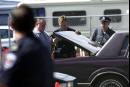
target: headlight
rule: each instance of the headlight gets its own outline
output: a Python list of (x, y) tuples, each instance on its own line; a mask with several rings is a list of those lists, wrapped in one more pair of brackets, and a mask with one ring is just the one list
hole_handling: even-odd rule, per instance
[(68, 87), (74, 87), (74, 83), (72, 82), (68, 82), (68, 85), (67, 83)]
[(76, 84), (75, 80), (76, 82), (76, 77), (71, 76), (66, 74), (56, 72), (55, 71), (54, 76), (56, 82), (55, 83), (55, 87), (74, 87)]
[(60, 87), (74, 87), (74, 83), (73, 82), (69, 82), (67, 83), (62, 83), (61, 82)]

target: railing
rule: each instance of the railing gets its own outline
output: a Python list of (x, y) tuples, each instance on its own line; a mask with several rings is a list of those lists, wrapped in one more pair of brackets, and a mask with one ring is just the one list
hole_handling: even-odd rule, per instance
[[(100, 20), (98, 19), (102, 16), (104, 16), (104, 15), (89, 15), (87, 16), (66, 16), (68, 19), (68, 24), (70, 24), (70, 28), (71, 27), (82, 32), (82, 34), (88, 37), (90, 37), (93, 32), (96, 28), (99, 28), (101, 24), (100, 25)], [(110, 27), (111, 28), (116, 31), (129, 31), (129, 13), (127, 14), (122, 14), (110, 15), (106, 15), (105, 16), (109, 16), (112, 20), (112, 24), (111, 22)], [(58, 20), (57, 20), (59, 16), (55, 16), (57, 17), (35, 17), (38, 18), (42, 18), (46, 19), (47, 24), (46, 31), (50, 33), (51, 33), (55, 30), (58, 29)]]

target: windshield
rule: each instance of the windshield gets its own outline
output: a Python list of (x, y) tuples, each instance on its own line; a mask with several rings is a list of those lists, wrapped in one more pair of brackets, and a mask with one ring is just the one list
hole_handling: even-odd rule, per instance
[(9, 33), (8, 29), (0, 29), (0, 35), (1, 39), (5, 39), (9, 38), (9, 35), (12, 39), (13, 37), (13, 31), (12, 33), (11, 29)]

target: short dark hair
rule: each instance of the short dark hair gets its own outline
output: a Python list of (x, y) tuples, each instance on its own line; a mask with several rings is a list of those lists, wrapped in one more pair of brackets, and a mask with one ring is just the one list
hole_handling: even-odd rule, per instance
[(36, 23), (41, 22), (46, 22), (46, 20), (42, 18), (36, 18), (35, 21)]
[(10, 14), (11, 22), (11, 26), (13, 26), (14, 30), (25, 33), (29, 33), (32, 32), (35, 25), (35, 20), (34, 15), (32, 9), (28, 6), (24, 4), (21, 5), (13, 9)]

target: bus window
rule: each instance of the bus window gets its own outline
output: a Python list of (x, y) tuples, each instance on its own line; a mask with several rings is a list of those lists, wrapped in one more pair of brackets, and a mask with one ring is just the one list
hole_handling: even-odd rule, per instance
[[(0, 29), (0, 35), (1, 39), (5, 39), (9, 38), (9, 34), (8, 31), (9, 33), (8, 29)], [(10, 30), (10, 37), (13, 38), (13, 31)]]
[[(104, 11), (104, 15), (116, 15), (121, 14), (121, 10), (119, 9), (108, 9)], [(111, 18), (112, 22), (113, 23), (117, 23), (121, 22), (122, 18), (121, 16), (108, 16)]]
[[(71, 19), (71, 16), (81, 16), (86, 16), (86, 11), (57, 11), (59, 12), (54, 12), (53, 15), (53, 17), (58, 17), (63, 15), (68, 16), (70, 16), (68, 19), (69, 25), (70, 26), (85, 26), (86, 24), (86, 17), (76, 17), (78, 18), (72, 17)], [(58, 18), (54, 18), (53, 21), (53, 26), (57, 27), (58, 25)]]
[(45, 8), (33, 8), (33, 10), (35, 17), (44, 17), (45, 15)]
[(8, 23), (8, 14), (0, 14), (0, 25), (7, 25)]

